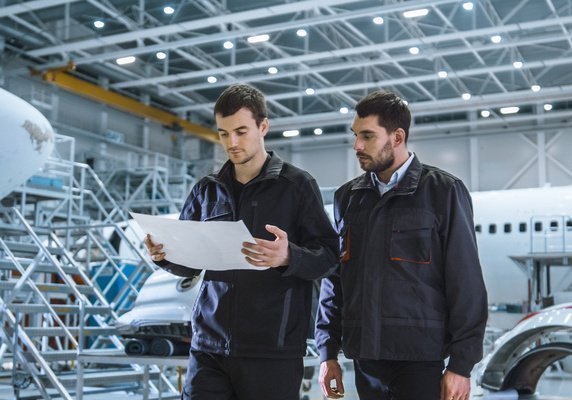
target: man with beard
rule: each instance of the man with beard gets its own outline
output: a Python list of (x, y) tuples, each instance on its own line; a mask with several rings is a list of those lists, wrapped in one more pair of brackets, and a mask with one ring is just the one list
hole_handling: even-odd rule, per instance
[[(243, 220), (257, 243), (243, 243), (245, 259), (253, 266), (252, 270), (206, 271), (193, 312), (190, 360), (182, 399), (199, 400), (251, 400), (255, 399), (298, 400), (303, 373), (303, 357), (306, 351), (306, 338), (309, 328), (312, 297), (312, 281), (329, 274), (337, 261), (337, 237), (325, 212), (317, 184), (308, 173), (282, 161), (275, 153), (265, 151), (264, 138), (269, 129), (265, 99), (258, 90), (244, 84), (228, 87), (220, 96), (213, 109), (221, 143), (230, 158), (219, 172), (201, 179), (193, 188), (180, 215), (181, 220), (208, 221)], [(168, 271), (181, 276), (194, 276), (201, 272), (168, 262), (168, 256), (148, 235), (146, 244), (154, 262)]]
[[(468, 400), (470, 391), (470, 371), (482, 356), (483, 339), (487, 316), (487, 300), (473, 227), (472, 203), (468, 191), (461, 181), (447, 172), (421, 163), (416, 155), (408, 152), (407, 145), (411, 115), (406, 103), (391, 92), (375, 91), (358, 102), (352, 128), (355, 137), (354, 148), (364, 174), (340, 187), (335, 193), (334, 210), (336, 228), (340, 237), (340, 263), (335, 273), (322, 280), (319, 312), (316, 324), (316, 338), (321, 357), (320, 383), (324, 394), (330, 398), (343, 397), (342, 371), (337, 361), (338, 352), (343, 349), (345, 356), (354, 360), (355, 381), (360, 400)], [(448, 356), (449, 360), (445, 370), (444, 361)]]

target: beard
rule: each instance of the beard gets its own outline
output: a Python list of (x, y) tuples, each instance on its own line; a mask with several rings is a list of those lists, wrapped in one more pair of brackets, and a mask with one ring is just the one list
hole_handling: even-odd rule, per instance
[(370, 156), (360, 152), (355, 155), (367, 158), (363, 160), (359, 159), (360, 166), (364, 171), (377, 173), (382, 172), (390, 168), (393, 164), (395, 160), (395, 154), (390, 141), (388, 141), (381, 150), (377, 153), (375, 157)]

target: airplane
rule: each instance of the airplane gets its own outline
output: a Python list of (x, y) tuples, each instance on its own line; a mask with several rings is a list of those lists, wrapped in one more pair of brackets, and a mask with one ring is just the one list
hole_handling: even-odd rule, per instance
[(533, 252), (538, 260), (544, 254), (572, 254), (572, 186), (562, 186), (480, 192), (472, 193), (475, 227), (481, 262), (490, 304), (515, 306), (522, 305), (522, 312), (538, 309), (542, 300), (541, 294), (552, 297), (554, 303), (561, 303), (572, 300), (572, 269), (555, 264), (545, 272), (545, 276), (534, 276), (534, 270), (516, 262)]
[(44, 115), (30, 104), (10, 92), (0, 88), (0, 104), (4, 105), (0, 109), (0, 119), (2, 123), (1, 133), (2, 139), (2, 155), (0, 159), (0, 199), (24, 182), (43, 166), (51, 154), (55, 143), (55, 134), (51, 125)]

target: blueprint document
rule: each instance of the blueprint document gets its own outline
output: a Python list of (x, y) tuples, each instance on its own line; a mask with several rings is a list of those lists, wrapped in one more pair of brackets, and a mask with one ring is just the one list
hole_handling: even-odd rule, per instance
[(153, 242), (157, 244), (163, 244), (163, 250), (166, 254), (166, 260), (190, 268), (212, 270), (231, 270), (240, 269), (263, 270), (267, 268), (255, 267), (248, 263), (241, 251), (243, 242), (256, 242), (242, 221), (216, 221), (206, 222), (175, 220), (163, 217), (135, 213), (131, 212), (132, 216), (145, 233), (149, 233)]

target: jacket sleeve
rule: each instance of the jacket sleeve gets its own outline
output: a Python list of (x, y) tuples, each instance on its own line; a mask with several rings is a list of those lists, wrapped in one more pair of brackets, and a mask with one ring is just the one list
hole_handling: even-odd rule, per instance
[[(336, 360), (341, 349), (342, 341), (341, 312), (343, 303), (340, 273), (341, 264), (338, 262), (333, 273), (322, 280), (321, 285), (320, 296), (316, 320), (315, 333), (316, 344), (319, 351), (320, 362), (328, 360)], [(336, 230), (340, 238), (340, 215), (339, 210), (340, 204), (337, 192), (334, 204), (334, 210), (336, 225)]]
[(448, 311), (448, 333), (450, 338), (448, 351), (450, 356), (447, 369), (462, 376), (469, 377), (473, 367), (482, 357), (483, 340), (487, 317), (487, 296), (479, 260), (475, 234), (471, 199), (468, 191), (461, 181), (455, 181), (451, 188), (449, 195), (449, 218), (444, 243), (444, 250), (446, 298)]
[[(187, 198), (179, 217), (179, 220), (188, 220), (199, 221), (201, 217), (201, 211), (200, 202), (198, 201), (199, 189), (199, 184), (196, 184)], [(171, 262), (165, 259), (159, 262), (153, 262), (158, 266), (168, 272), (181, 277), (194, 277), (200, 274), (202, 271), (197, 269), (193, 269)], [(167, 253), (165, 257), (169, 257)]]
[(282, 276), (292, 276), (307, 280), (319, 279), (330, 274), (337, 263), (338, 255), (338, 239), (324, 209), (319, 189), (314, 179), (304, 180), (304, 185), (301, 189), (301, 197), (299, 209), (297, 215), (297, 238), (296, 243), (289, 241), (290, 257), (289, 264)]
[(316, 320), (315, 333), (316, 344), (319, 351), (319, 356), (320, 362), (328, 360), (337, 360), (338, 354), (341, 348), (342, 330), (341, 325), (341, 314), (342, 304), (341, 285), (339, 273), (339, 263), (334, 272), (326, 278), (322, 279), (318, 309)]

